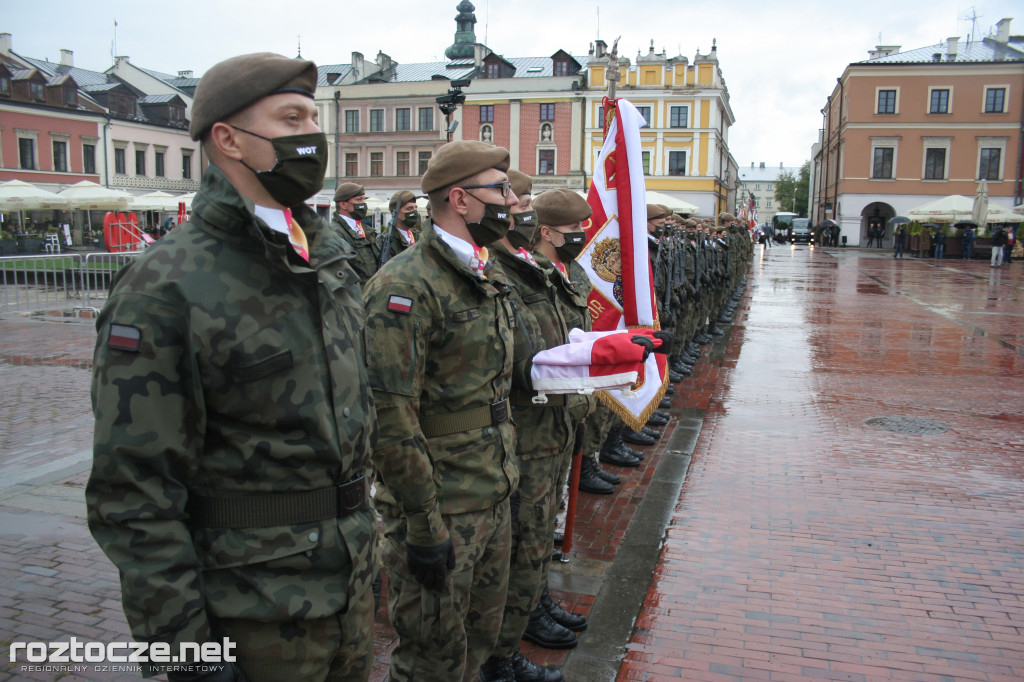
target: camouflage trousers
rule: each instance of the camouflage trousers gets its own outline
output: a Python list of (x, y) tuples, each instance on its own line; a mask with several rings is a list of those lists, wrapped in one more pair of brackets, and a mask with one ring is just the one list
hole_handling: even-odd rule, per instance
[(244, 619), (216, 619), (212, 624), (213, 642), (225, 637), (236, 644), (237, 662), (251, 682), (293, 682), (297, 680), (323, 682), (365, 682), (369, 677), (373, 663), (374, 613), (372, 593), (368, 586), (363, 595), (351, 600), (347, 611), (327, 618), (283, 623), (275, 622), (260, 622)]
[(584, 457), (597, 455), (613, 427), (622, 426), (622, 420), (602, 402), (598, 401), (598, 404), (593, 414), (587, 418), (586, 433), (584, 439), (584, 446), (583, 453)]
[(553, 536), (558, 511), (559, 475), (570, 456), (568, 450), (561, 455), (532, 458), (520, 458), (520, 480), (518, 489), (521, 500), (517, 518), (512, 522), (512, 543), (508, 593), (498, 643), (493, 656), (504, 658), (510, 657), (519, 650), (519, 642), (527, 626), (530, 615), (538, 603), (541, 589), (544, 584), (553, 546)]
[(384, 551), (384, 567), (388, 575), (387, 601), (392, 624), (398, 637), (398, 642), (391, 655), (390, 682), (451, 682), (476, 680), (481, 666), (490, 656), (498, 639), (507, 592), (510, 554), (510, 504), (507, 498), (490, 510), (443, 516), (454, 546), (455, 568), (450, 574), (444, 589), (436, 592), (423, 587), (410, 574), (406, 560), (405, 525), (403, 520), (384, 516), (386, 543)]

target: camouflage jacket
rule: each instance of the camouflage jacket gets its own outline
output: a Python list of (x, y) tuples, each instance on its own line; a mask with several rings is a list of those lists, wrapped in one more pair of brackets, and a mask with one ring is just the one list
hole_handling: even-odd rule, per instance
[(469, 410), (485, 411), (509, 397), (512, 376), (515, 321), (505, 274), (492, 258), (485, 278), (479, 277), (457, 258), (453, 250), (428, 226), (423, 229), (420, 240), (387, 263), (368, 283), (363, 293), (367, 312), (366, 341), (370, 379), (376, 400), (381, 436), (372, 458), (381, 476), (375, 496), (382, 514), (406, 518), (408, 542), (419, 545), (436, 545), (449, 538), (441, 516), (489, 509), (509, 495), (518, 486), (514, 428), (510, 420), (442, 435), (425, 435), (424, 424), (461, 417)]
[(336, 213), (330, 225), (335, 231), (349, 246), (355, 255), (350, 261), (351, 267), (357, 275), (361, 286), (365, 286), (369, 278), (377, 271), (381, 252), (376, 236), (369, 228), (364, 228), (367, 237), (361, 237), (356, 233), (352, 229), (342, 216)]
[(558, 456), (568, 451), (572, 443), (574, 427), (565, 408), (565, 398), (552, 396), (549, 405), (541, 406), (532, 403), (534, 393), (530, 375), (532, 356), (541, 351), (567, 342), (568, 328), (556, 300), (557, 293), (552, 278), (552, 269), (532, 264), (508, 251), (500, 243), (490, 246), (491, 252), (499, 263), (513, 287), (512, 299), (516, 318), (514, 330), (515, 346), (515, 371), (513, 376), (512, 409), (517, 436), (517, 452), (521, 460)]
[(95, 425), (93, 470), (86, 490), (89, 524), (94, 537), (120, 571), (124, 610), (137, 641), (207, 641), (210, 615), (272, 622), (326, 617), (344, 610), (350, 599), (366, 595), (376, 564), (376, 525), (372, 511), (359, 511), (337, 519), (276, 527), (192, 528), (186, 508), (191, 496), (246, 497), (322, 489), (371, 472), (370, 454), (377, 437), (374, 406), (367, 382), (361, 332), (364, 316), (357, 278), (348, 264), (353, 254), (324, 221), (303, 206), (294, 215), (309, 237), (311, 265), (300, 259), (286, 239), (254, 216), (252, 202), (241, 197), (218, 168), (210, 165), (193, 203), (192, 221), (181, 224), (118, 274), (99, 319), (92, 391)]
[[(389, 245), (389, 260), (411, 246), (404, 235), (395, 229)], [(384, 244), (389, 227), (385, 226), (384, 230), (376, 237), (375, 242), (376, 252), (378, 255), (378, 262), (384, 251)], [(414, 240), (419, 240), (418, 231), (413, 231)]]

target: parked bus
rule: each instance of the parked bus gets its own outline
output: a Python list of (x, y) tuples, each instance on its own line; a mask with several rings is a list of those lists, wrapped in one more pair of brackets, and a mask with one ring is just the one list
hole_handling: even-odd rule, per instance
[(776, 241), (780, 243), (786, 243), (790, 241), (793, 222), (794, 219), (799, 217), (798, 213), (788, 212), (778, 212), (772, 218), (772, 226), (773, 236)]

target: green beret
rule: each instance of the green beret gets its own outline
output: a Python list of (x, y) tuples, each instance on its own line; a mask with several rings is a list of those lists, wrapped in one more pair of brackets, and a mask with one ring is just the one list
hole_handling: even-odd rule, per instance
[(344, 182), (339, 185), (334, 196), (334, 202), (340, 202), (347, 201), (354, 197), (362, 195), (365, 193), (363, 186), (350, 182)]
[(538, 224), (553, 227), (574, 224), (588, 219), (592, 214), (592, 209), (585, 199), (576, 192), (565, 188), (558, 188), (544, 191), (533, 202), (533, 206), (538, 215)]
[(464, 140), (446, 143), (430, 160), (421, 181), (421, 189), (425, 194), (457, 183), (492, 167), (506, 173), (510, 165), (510, 152), (504, 148), (473, 140)]
[(192, 106), (189, 133), (193, 140), (198, 140), (216, 123), (248, 107), (266, 96), (286, 92), (296, 92), (313, 98), (316, 90), (317, 72), (316, 66), (312, 61), (290, 58), (272, 53), (256, 53), (238, 56), (220, 62), (212, 67), (204, 74), (195, 90)]
[(407, 190), (401, 190), (393, 195), (389, 203), (389, 212), (393, 213), (407, 203), (416, 201), (416, 195)]
[(531, 177), (515, 169), (510, 169), (507, 173), (513, 192), (518, 196), (524, 195), (532, 193), (532, 187), (533, 181)]
[(647, 204), (647, 220), (650, 221), (671, 215), (671, 211), (665, 206), (657, 204)]
[(721, 212), (718, 217), (720, 222), (729, 222), (736, 221), (736, 218), (731, 214), (727, 212)]

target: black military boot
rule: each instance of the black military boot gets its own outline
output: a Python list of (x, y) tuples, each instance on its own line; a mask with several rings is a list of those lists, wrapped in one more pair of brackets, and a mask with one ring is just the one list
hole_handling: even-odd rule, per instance
[(487, 660), (481, 668), (478, 678), (479, 682), (515, 682), (515, 676), (511, 657), (507, 658), (498, 658), (492, 657)]
[(675, 392), (675, 387), (671, 383), (667, 385), (666, 390), (666, 394), (669, 395), (673, 395)]
[(541, 595), (540, 604), (555, 621), (566, 628), (576, 632), (583, 632), (587, 627), (587, 620), (585, 616), (567, 611), (551, 598), (549, 594), (548, 588), (545, 584)]
[(640, 432), (648, 436), (653, 440), (660, 439), (662, 435), (662, 432), (645, 425)]
[[(639, 467), (640, 460), (637, 458), (625, 453), (612, 443), (607, 443), (599, 453), (598, 460), (602, 463), (623, 467)], [(600, 473), (594, 472), (594, 475), (600, 477)], [(599, 470), (600, 465), (595, 464)]]
[(655, 438), (642, 432), (637, 432), (627, 428), (623, 433), (623, 440), (627, 443), (645, 446), (653, 445), (655, 441)]
[(653, 427), (658, 427), (667, 425), (669, 420), (667, 416), (659, 413), (656, 410), (651, 416), (647, 422), (647, 425)]
[(599, 467), (592, 457), (583, 457), (578, 488), (582, 492), (605, 495), (610, 494), (614, 491), (613, 485), (600, 477), (596, 471)]
[(554, 621), (539, 603), (530, 616), (527, 628), (522, 637), (525, 640), (549, 649), (565, 649), (574, 648), (578, 643), (575, 633)]
[(603, 480), (613, 485), (619, 485), (621, 482), (621, 478), (616, 474), (605, 470), (598, 464), (594, 472)]
[(712, 325), (710, 329), (710, 333), (715, 336), (720, 336), (724, 334), (724, 330), (723, 330), (716, 325)]
[(660, 409), (672, 409), (672, 403), (671, 398), (666, 396), (660, 401), (659, 406)]
[(563, 675), (558, 669), (548, 666), (543, 667), (534, 663), (528, 659), (520, 652), (516, 652), (511, 659), (514, 678), (515, 682), (564, 682), (565, 679)]

